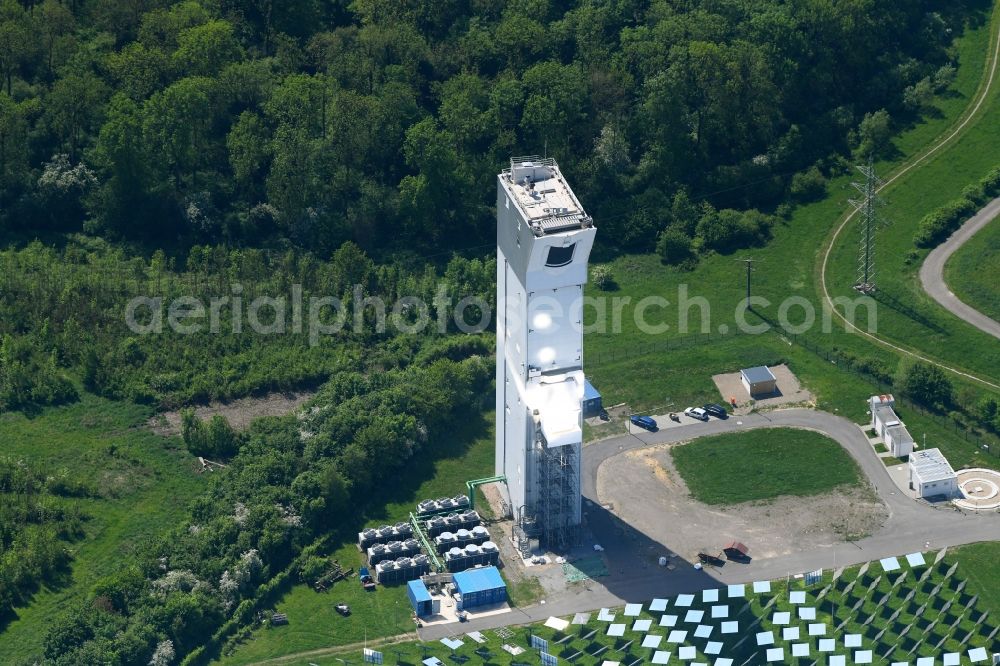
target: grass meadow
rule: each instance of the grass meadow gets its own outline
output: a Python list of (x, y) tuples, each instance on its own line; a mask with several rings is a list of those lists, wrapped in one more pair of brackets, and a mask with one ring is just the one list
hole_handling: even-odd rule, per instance
[(951, 290), (959, 299), (995, 320), (1000, 321), (1000, 221), (994, 220), (969, 240), (950, 258), (945, 267), (945, 280)]
[[(607, 262), (619, 288), (603, 293), (590, 284), (587, 295), (607, 300), (604, 331), (589, 332), (585, 338), (585, 364), (607, 385), (631, 383), (632, 377), (607, 377), (605, 359), (645, 356), (644, 348), (677, 338), (706, 334), (725, 338), (739, 328), (735, 310), (746, 294), (743, 258), (756, 258), (752, 291), (770, 303), (753, 308), (771, 321), (778, 321), (780, 304), (790, 296), (808, 301), (818, 322), (807, 334), (824, 347), (847, 350), (860, 355), (878, 355), (894, 366), (899, 357), (832, 323), (830, 332), (823, 332), (817, 269), (822, 243), (849, 208), (847, 200), (856, 192), (850, 185), (856, 174), (831, 179), (825, 199), (799, 208), (774, 230), (774, 238), (766, 247), (704, 257), (692, 271), (662, 265), (654, 255), (626, 255)], [(991, 338), (952, 317), (920, 292), (914, 276), (920, 262), (906, 263), (915, 227), (921, 216), (956, 196), (965, 185), (977, 181), (994, 163), (994, 156), (1000, 153), (1000, 108), (993, 94), (981, 119), (967, 128), (963, 137), (939, 152), (935, 158), (910, 172), (885, 194), (892, 204), (885, 212), (894, 222), (879, 237), (879, 265), (884, 287), (877, 303), (877, 331), (956, 365), (995, 378), (1000, 377), (1000, 349)], [(911, 158), (954, 123), (976, 92), (991, 34), (987, 25), (969, 29), (955, 44), (960, 66), (952, 92), (938, 100), (936, 113), (904, 132), (894, 142), (896, 158), (876, 165), (884, 175)], [(832, 295), (851, 295), (857, 249), (856, 228), (848, 227), (835, 248), (830, 269)], [(668, 356), (681, 364), (717, 366), (726, 353), (723, 342), (710, 342)], [(646, 320), (667, 328), (654, 334), (644, 333), (635, 322), (635, 303), (650, 295), (664, 297), (671, 305), (647, 309)], [(730, 370), (750, 364), (771, 343), (754, 340), (764, 336), (746, 336), (728, 365)], [(680, 307), (685, 299), (702, 298), (708, 305), (708, 317), (703, 321), (700, 306)], [(804, 321), (801, 309), (790, 308), (787, 319), (795, 325)], [(649, 403), (662, 402), (671, 392), (644, 396)], [(614, 325), (615, 298), (621, 304), (620, 326)], [(599, 320), (589, 308), (584, 322), (592, 325)], [(687, 383), (678, 371), (666, 380)], [(860, 307), (859, 324), (867, 325), (866, 311)], [(644, 393), (642, 386), (634, 386), (625, 393)], [(688, 318), (687, 331), (682, 325), (682, 311)]]
[[(882, 211), (889, 224), (879, 230), (876, 239), (878, 335), (996, 382), (1000, 375), (1000, 348), (995, 339), (950, 314), (923, 292), (918, 277), (919, 268), (928, 250), (918, 250), (912, 241), (921, 217), (959, 196), (963, 188), (978, 181), (996, 165), (1000, 151), (1000, 85), (995, 85), (983, 104), (980, 117), (968, 125), (959, 137), (881, 192), (888, 205)], [(939, 103), (942, 118), (949, 118), (974, 96), (987, 52), (986, 27), (980, 27), (959, 43), (958, 54), (962, 66), (950, 96)], [(839, 237), (831, 255), (827, 276), (831, 296), (852, 295), (857, 266), (859, 233), (855, 219)], [(916, 147), (905, 134), (896, 144), (900, 158), (875, 163), (881, 176), (888, 176), (914, 152), (909, 148)], [(848, 210), (847, 197), (856, 193), (843, 178), (831, 188), (842, 212)], [(980, 269), (968, 277), (982, 278)], [(850, 179), (859, 180), (860, 173)]]
[(786, 495), (803, 497), (818, 495), (842, 486), (860, 485), (862, 481), (860, 470), (847, 452), (834, 440), (813, 431), (787, 428), (753, 430), (701, 438), (671, 449), (675, 465), (694, 499), (709, 505), (728, 505), (751, 501), (767, 500)]
[(206, 481), (195, 473), (196, 464), (179, 439), (156, 436), (145, 425), (152, 412), (148, 407), (110, 401), (85, 394), (81, 401), (69, 406), (45, 409), (36, 414), (10, 413), (0, 415), (0, 439), (4, 456), (29, 459), (55, 473), (63, 472), (91, 483), (100, 493), (100, 497), (77, 499), (87, 517), (84, 538), (70, 545), (73, 556), (69, 576), (57, 585), (39, 588), (28, 606), (15, 609), (16, 616), (0, 627), (0, 652), (4, 663), (16, 663), (39, 654), (47, 625), (68, 604), (86, 597), (97, 580), (116, 571), (126, 560), (126, 556), (144, 540), (179, 521), (187, 509), (188, 502)]

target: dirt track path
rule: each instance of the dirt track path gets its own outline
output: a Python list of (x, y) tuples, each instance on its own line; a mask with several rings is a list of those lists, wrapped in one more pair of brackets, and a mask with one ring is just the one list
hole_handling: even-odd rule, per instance
[[(831, 234), (822, 250), (822, 258), (819, 268), (819, 278), (822, 297), (828, 308), (844, 323), (848, 330), (864, 337), (875, 343), (904, 355), (936, 366), (946, 371), (1000, 391), (1000, 384), (943, 363), (924, 354), (902, 347), (876, 335), (857, 328), (835, 307), (828, 287), (826, 275), (830, 256), (839, 236), (856, 215), (855, 209), (849, 213)], [(984, 84), (978, 94), (956, 126), (923, 152), (919, 154), (883, 182), (877, 192), (881, 192), (910, 171), (934, 156), (957, 137), (974, 121), (979, 117), (983, 104), (993, 90), (997, 80), (997, 66), (1000, 59), (1000, 36), (997, 29), (993, 27), (991, 37), (992, 52), (987, 63), (988, 70)], [(1000, 27), (1000, 21), (994, 18), (994, 22)]]
[(308, 663), (310, 658), (319, 658), (359, 650), (365, 647), (375, 648), (418, 639), (417, 633), (408, 633), (395, 636), (388, 639), (368, 641), (316, 649), (277, 657), (247, 664), (246, 666), (276, 666), (286, 664)]

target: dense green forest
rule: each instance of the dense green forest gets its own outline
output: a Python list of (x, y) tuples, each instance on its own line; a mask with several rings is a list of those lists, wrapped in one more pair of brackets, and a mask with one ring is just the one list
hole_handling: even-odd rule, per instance
[(871, 1), (732, 2), (597, 2), (321, 2), (114, 0), (0, 1), (0, 231), (6, 240), (0, 289), (0, 410), (72, 401), (80, 390), (168, 406), (318, 385), (330, 375), (343, 347), (367, 343), (372, 334), (331, 336), (307, 348), (303, 335), (256, 336), (224, 328), (219, 334), (136, 336), (121, 324), (129, 298), (237, 295), (236, 288), (277, 297), (302, 284), (305, 296), (418, 296), (429, 302), (442, 275), (457, 299), (472, 294), (491, 302), (492, 264), (449, 255), (484, 256), (492, 245), (493, 175), (512, 154), (543, 152), (556, 156), (600, 226), (601, 252), (655, 248), (666, 263), (691, 263), (702, 253), (764, 243), (789, 206), (823, 195), (826, 178), (845, 169), (850, 155), (890, 150), (890, 132), (915, 120), (955, 73), (947, 46), (977, 8), (958, 3), (893, 3), (877, 10)]
[[(946, 48), (969, 12), (967, 2), (779, 1), (693, 0), (446, 0), (337, 0), (279, 3), (272, 0), (71, 0), (2, 0), (0, 12), (0, 226), (27, 239), (50, 232), (85, 231), (152, 247), (183, 249), (195, 243), (250, 245), (293, 244), (326, 255), (348, 239), (377, 256), (488, 244), (492, 238), (492, 178), (511, 154), (547, 153), (556, 157), (602, 228), (601, 241), (626, 248), (653, 247), (658, 233), (671, 224), (693, 236), (704, 211), (674, 205), (676, 192), (723, 209), (774, 208), (788, 195), (812, 197), (843, 154), (884, 150), (891, 127), (911, 122), (954, 72)], [(754, 228), (727, 239), (705, 227), (699, 235), (716, 248), (753, 240), (763, 230)]]
[[(90, 393), (167, 408), (307, 386), (318, 390), (302, 416), (259, 420), (246, 432), (184, 418), (184, 438), (191, 451), (228, 462), (191, 508), (190, 519), (128, 555), (117, 570), (51, 622), (44, 640), (46, 664), (201, 663), (288, 584), (298, 562), (355, 528), (404, 468), (435, 456), (452, 422), (492, 404), (491, 338), (455, 335), (455, 322), (417, 334), (384, 331), (365, 313), (360, 324), (313, 342), (306, 329), (265, 336), (226, 323), (216, 332), (143, 336), (123, 325), (130, 298), (285, 296), (297, 285), (304, 298), (333, 295), (349, 305), (367, 296), (417, 296), (431, 304), (441, 284), (456, 298), (473, 295), (493, 303), (493, 178), (512, 154), (554, 155), (601, 228), (599, 253), (656, 249), (669, 264), (764, 242), (793, 205), (819, 197), (855, 156), (891, 151), (891, 133), (917, 120), (955, 74), (948, 46), (968, 20), (978, 20), (985, 3), (851, 0), (513, 0), (309, 0), (281, 3), (270, 0), (0, 0), (0, 377), (0, 411), (31, 411)], [(67, 496), (87, 489), (59, 485), (59, 477), (13, 462), (0, 462), (0, 630), (39, 579), (59, 576), (82, 519)]]

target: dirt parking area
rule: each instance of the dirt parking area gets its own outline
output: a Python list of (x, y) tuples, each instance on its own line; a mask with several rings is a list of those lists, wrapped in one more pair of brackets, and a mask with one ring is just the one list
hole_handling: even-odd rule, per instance
[(705, 505), (692, 499), (686, 485), (673, 464), (670, 448), (677, 445), (660, 445), (622, 453), (605, 461), (598, 470), (597, 490), (601, 503), (609, 506), (617, 516), (647, 536), (686, 558), (695, 558), (698, 552), (718, 553), (728, 541), (737, 540), (747, 544), (754, 559), (775, 558), (871, 534), (880, 528), (889, 516), (888, 509), (869, 489), (850, 488), (808, 498), (783, 497), (765, 502), (753, 502), (723, 507)]
[[(204, 406), (195, 407), (195, 415), (205, 421), (217, 414), (224, 416), (235, 430), (245, 430), (253, 419), (264, 416), (281, 416), (296, 411), (315, 394), (311, 392), (291, 392), (289, 393), (272, 393), (262, 397), (238, 399), (227, 403), (214, 402)], [(181, 429), (181, 416), (179, 410), (158, 414), (150, 419), (149, 426), (157, 434), (168, 436), (180, 435)]]
[[(769, 367), (776, 380), (777, 393), (765, 398), (759, 398), (754, 401), (756, 408), (764, 408), (782, 405), (799, 404), (815, 406), (815, 397), (809, 391), (802, 387), (799, 381), (792, 371), (784, 364)], [(719, 374), (712, 377), (723, 401), (728, 405), (731, 398), (735, 398), (738, 404), (743, 408), (750, 403), (751, 397), (742, 382), (740, 372)]]

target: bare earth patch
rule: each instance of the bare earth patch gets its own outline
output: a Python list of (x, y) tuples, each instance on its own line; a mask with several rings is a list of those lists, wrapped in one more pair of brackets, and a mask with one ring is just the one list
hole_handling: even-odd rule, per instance
[(746, 542), (754, 559), (772, 558), (868, 535), (878, 530), (889, 516), (887, 507), (867, 488), (842, 487), (828, 493), (806, 498), (785, 496), (764, 502), (751, 502), (722, 507), (710, 506), (692, 499), (684, 481), (675, 469), (669, 449), (674, 445), (658, 445), (617, 455), (607, 460), (598, 470), (597, 489), (601, 503), (611, 506), (615, 514), (638, 530), (684, 557), (693, 558), (699, 552), (717, 553), (730, 540)]
[[(272, 393), (261, 397), (239, 399), (227, 403), (213, 402), (208, 405), (195, 407), (195, 414), (203, 420), (207, 420), (218, 414), (226, 418), (232, 427), (238, 431), (246, 429), (254, 418), (266, 416), (282, 416), (296, 411), (315, 394), (311, 392), (292, 392), (288, 393)], [(156, 415), (149, 420), (148, 425), (157, 434), (165, 436), (179, 435), (181, 430), (181, 420), (180, 411), (176, 410)]]

